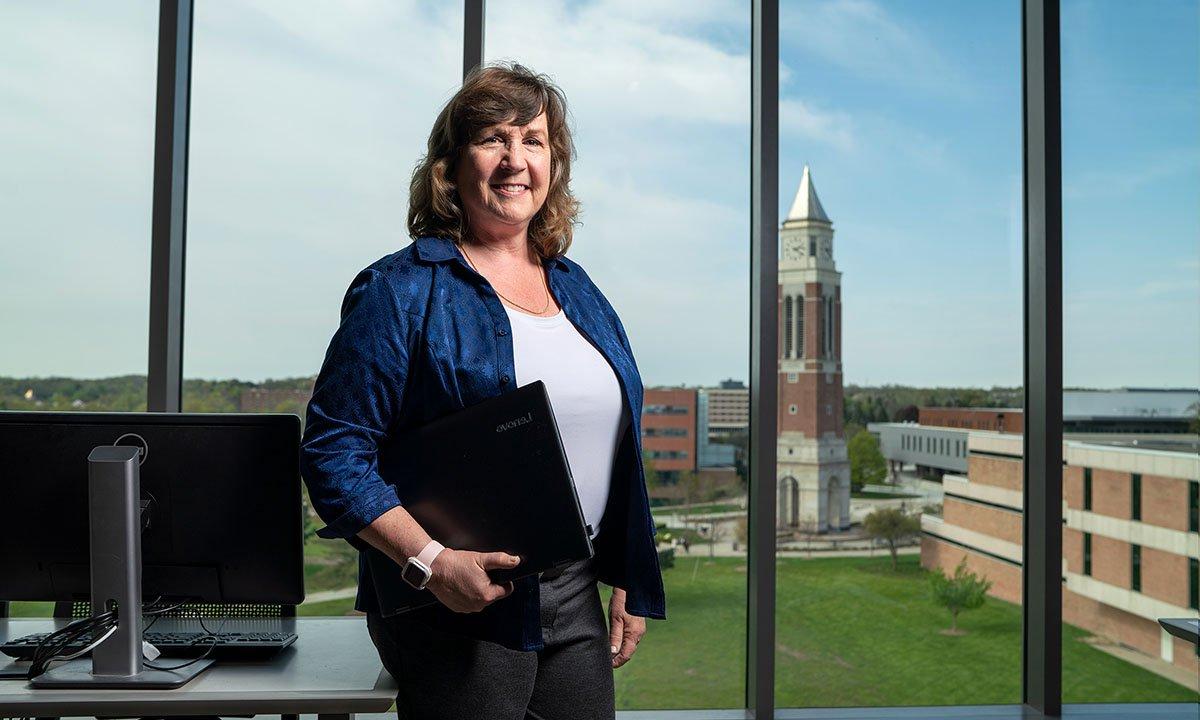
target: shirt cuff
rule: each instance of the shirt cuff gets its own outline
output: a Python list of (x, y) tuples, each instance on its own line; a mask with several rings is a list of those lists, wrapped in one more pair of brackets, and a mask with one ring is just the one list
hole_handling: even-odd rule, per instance
[(318, 536), (327, 539), (348, 539), (354, 537), (377, 518), (392, 508), (401, 505), (394, 486), (385, 485), (383, 489), (368, 497), (357, 501), (345, 512), (331, 523), (317, 531)]

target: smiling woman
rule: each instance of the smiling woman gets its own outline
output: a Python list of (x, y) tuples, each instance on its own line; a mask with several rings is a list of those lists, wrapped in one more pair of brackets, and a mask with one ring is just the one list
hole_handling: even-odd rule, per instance
[(408, 227), (412, 237), (443, 236), (462, 243), (472, 232), (506, 234), (501, 227), (527, 224), (530, 246), (543, 258), (561, 255), (569, 249), (579, 206), (568, 185), (575, 151), (567, 121), (566, 101), (561, 89), (518, 64), (484, 67), (467, 78), (461, 91), (441, 111), (430, 134), (427, 152), (412, 176)]
[[(665, 600), (641, 460), (642, 383), (625, 330), (609, 302), (577, 263), (565, 258), (579, 206), (569, 189), (573, 149), (563, 93), (547, 78), (512, 63), (475, 70), (441, 112), (430, 134), (427, 153), (413, 174), (408, 225), (415, 242), (367, 268), (354, 280), (342, 306), (342, 323), (332, 340), (308, 407), (302, 470), (314, 508), (328, 524), (318, 535), (350, 539), (363, 554), (356, 608), (364, 612), (380, 657), (399, 684), (397, 705), (402, 717), (564, 717), (593, 720), (614, 717), (614, 669), (630, 661), (646, 629), (646, 618), (665, 619)], [(546, 386), (594, 551), (593, 557), (540, 572), (520, 572), (521, 559), (500, 548), (447, 548), (431, 537), (403, 505), (422, 485), (443, 480), (415, 469), (400, 437), (430, 420), (537, 380)], [(515, 581), (496, 583), (486, 571), (518, 568)], [(612, 586), (607, 621), (596, 582)]]

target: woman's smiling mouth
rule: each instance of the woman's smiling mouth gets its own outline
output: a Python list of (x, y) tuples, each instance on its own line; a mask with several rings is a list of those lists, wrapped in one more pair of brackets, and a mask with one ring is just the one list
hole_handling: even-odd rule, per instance
[(523, 184), (492, 184), (491, 186), (498, 194), (509, 197), (516, 197), (528, 190), (528, 186)]

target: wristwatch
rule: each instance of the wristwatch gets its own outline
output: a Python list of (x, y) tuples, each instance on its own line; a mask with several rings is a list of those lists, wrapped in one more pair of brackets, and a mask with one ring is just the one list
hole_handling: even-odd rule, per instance
[(414, 588), (419, 590), (424, 589), (432, 574), (431, 567), (435, 559), (445, 546), (432, 539), (417, 556), (410, 557), (402, 568), (402, 579)]

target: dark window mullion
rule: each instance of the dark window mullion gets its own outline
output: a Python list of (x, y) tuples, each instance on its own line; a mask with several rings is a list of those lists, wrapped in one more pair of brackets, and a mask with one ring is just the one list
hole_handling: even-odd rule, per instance
[(1023, 370), (1025, 427), (1023, 461), (1024, 514), (1023, 531), (1023, 636), (1022, 697), (1025, 704), (1049, 716), (1061, 714), (1062, 548), (1062, 254), (1060, 41), (1058, 0), (1022, 0), (1022, 36), (1024, 244)]
[(151, 235), (150, 309), (147, 388), (147, 410), (178, 413), (182, 408), (182, 369), (189, 125), (193, 11), (193, 0), (161, 0), (159, 6), (159, 28), (157, 54), (157, 83)]

